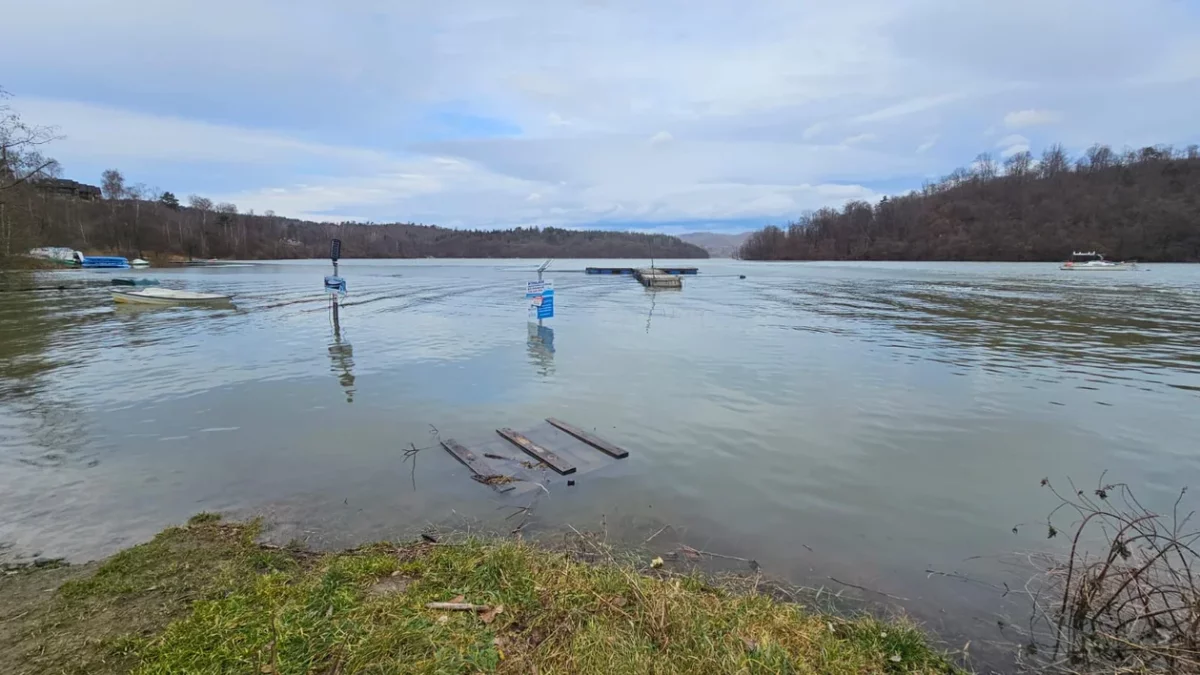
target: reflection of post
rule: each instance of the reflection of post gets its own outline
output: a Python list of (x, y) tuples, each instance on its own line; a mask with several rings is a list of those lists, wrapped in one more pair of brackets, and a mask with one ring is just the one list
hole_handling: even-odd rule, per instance
[(531, 364), (536, 365), (538, 374), (545, 376), (555, 373), (554, 362), (554, 330), (546, 326), (538, 326), (531, 323), (528, 326), (528, 340), (527, 345)]
[(652, 318), (656, 304), (657, 293), (657, 289), (648, 289), (651, 297), (651, 303), (647, 318), (646, 329), (647, 335), (650, 331)]
[(328, 348), (332, 363), (331, 370), (336, 374), (341, 385), (345, 390), (348, 404), (353, 402), (355, 378), (352, 369), (354, 365), (352, 345), (348, 342), (344, 342), (339, 318), (339, 303), (336, 295), (330, 293), (331, 307), (331, 317), (333, 328), (333, 341)]

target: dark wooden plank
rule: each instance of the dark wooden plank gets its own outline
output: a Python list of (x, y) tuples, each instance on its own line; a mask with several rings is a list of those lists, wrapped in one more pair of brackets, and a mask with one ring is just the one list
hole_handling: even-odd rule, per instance
[(560, 474), (566, 475), (576, 472), (576, 467), (550, 450), (535, 443), (516, 431), (508, 428), (497, 429), (500, 435), (526, 452), (548, 465)]
[[(492, 468), (490, 464), (479, 457), (469, 449), (452, 439), (441, 440), (441, 445), (453, 456), (465, 465), (477, 476), (484, 478), (504, 475)], [(516, 487), (510, 483), (496, 484), (485, 483), (498, 492), (508, 492)]]
[(620, 459), (627, 457), (629, 453), (625, 450), (605, 440), (588, 433), (574, 426), (555, 418), (546, 418), (547, 422), (593, 447), (615, 458)]

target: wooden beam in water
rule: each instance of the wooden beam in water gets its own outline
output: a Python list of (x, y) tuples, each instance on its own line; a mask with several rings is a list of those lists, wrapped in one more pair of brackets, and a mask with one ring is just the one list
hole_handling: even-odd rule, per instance
[[(484, 460), (479, 457), (473, 452), (453, 439), (441, 440), (441, 445), (453, 456), (466, 466), (477, 476), (484, 478), (491, 476), (503, 476)], [(507, 492), (515, 488), (511, 483), (499, 484), (486, 483), (498, 492)]]
[(539, 445), (517, 432), (509, 428), (497, 429), (497, 433), (526, 452), (548, 465), (560, 474), (567, 475), (576, 472), (576, 467), (550, 450)]
[(627, 457), (629, 453), (624, 449), (614, 445), (605, 440), (588, 433), (574, 426), (555, 418), (546, 418), (547, 422), (554, 426), (588, 444), (615, 458), (620, 459)]

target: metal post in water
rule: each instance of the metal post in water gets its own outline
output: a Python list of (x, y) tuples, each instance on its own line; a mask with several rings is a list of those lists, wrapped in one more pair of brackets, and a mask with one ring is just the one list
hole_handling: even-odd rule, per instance
[[(549, 266), (553, 261), (553, 259), (549, 259), (537, 269), (538, 278), (538, 282), (543, 282), (543, 273)], [(539, 328), (543, 326), (543, 320), (541, 317), (539, 311), (538, 324)]]

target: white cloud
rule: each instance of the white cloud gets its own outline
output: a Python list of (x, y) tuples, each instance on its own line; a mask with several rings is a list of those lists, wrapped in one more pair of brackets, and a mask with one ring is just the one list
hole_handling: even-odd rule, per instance
[(803, 140), (807, 141), (815, 139), (825, 131), (828, 125), (822, 122), (817, 122), (806, 127), (801, 135)]
[(1024, 136), (1017, 134), (1011, 134), (997, 141), (994, 147), (1002, 149), (1000, 154), (1002, 158), (1007, 158), (1018, 153), (1029, 151), (1031, 147), (1029, 139)]
[(854, 118), (856, 122), (867, 122), (887, 120), (926, 111), (949, 103), (962, 98), (962, 94), (951, 93), (931, 96), (923, 96), (909, 99)]
[(862, 133), (847, 138), (842, 141), (843, 145), (854, 145), (876, 141), (879, 137), (873, 133)]
[(1030, 151), (1030, 145), (1027, 143), (1018, 143), (1005, 147), (1000, 154), (1002, 158), (1007, 158), (1022, 152)]
[(648, 142), (652, 145), (659, 145), (671, 142), (673, 140), (673, 136), (669, 133), (665, 131), (661, 131), (651, 136)]
[(200, 162), (276, 164), (302, 157), (356, 166), (386, 167), (390, 161), (387, 154), (375, 150), (341, 146), (306, 140), (269, 130), (205, 122), (186, 118), (145, 114), (108, 106), (52, 99), (23, 97), (12, 102), (27, 120), (56, 127), (64, 137), (53, 145), (54, 155), (68, 161), (77, 158), (105, 158), (115, 163), (130, 159), (189, 163)]
[(995, 147), (1007, 147), (1015, 145), (1027, 145), (1030, 143), (1029, 139), (1024, 136), (1017, 134), (1011, 134), (998, 141), (995, 145)]
[[(281, 0), (224, 0), (147, 4), (138, 0), (112, 0), (103, 4), (42, 0), (5, 8), (5, 48), (40, 56), (4, 77), (29, 121), (59, 125), (68, 137), (51, 151), (83, 179), (110, 165), (179, 193), (202, 192), (290, 215), (336, 214), (478, 226), (526, 222), (585, 223), (603, 219), (790, 218), (799, 210), (871, 194), (860, 185), (942, 174), (976, 154), (980, 130), (994, 124), (992, 139), (1010, 131), (1053, 125), (1054, 139), (1076, 146), (1196, 142), (1200, 88), (1181, 86), (1200, 77), (1200, 20), (1178, 0), (1014, 0), (1010, 2), (910, 0), (709, 1), (702, 12), (682, 11), (677, 3), (464, 0), (454, 3), (286, 3)], [(1005, 157), (1031, 144), (1015, 134), (995, 145)], [(1156, 36), (1152, 41), (1128, 41), (1129, 34)]]
[(1011, 129), (1015, 129), (1049, 125), (1059, 122), (1063, 119), (1063, 114), (1057, 111), (1049, 110), (1028, 109), (1010, 112), (1004, 116), (1004, 125)]

